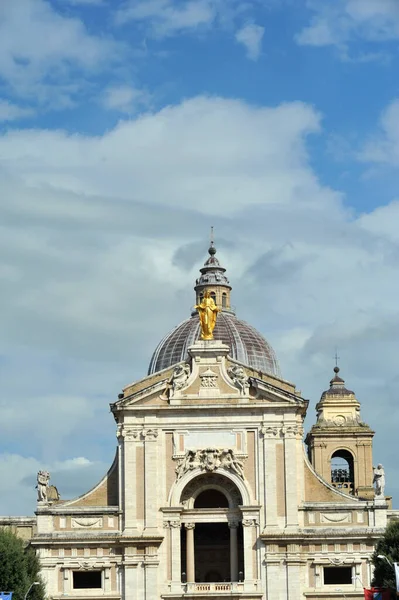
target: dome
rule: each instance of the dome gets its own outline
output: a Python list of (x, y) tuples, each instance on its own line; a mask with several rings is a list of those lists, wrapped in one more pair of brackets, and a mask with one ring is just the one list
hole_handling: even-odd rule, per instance
[[(209, 291), (215, 303), (220, 308), (213, 333), (214, 340), (219, 340), (230, 347), (229, 356), (243, 364), (270, 375), (279, 377), (281, 376), (278, 363), (273, 349), (263, 336), (253, 327), (247, 323), (237, 318), (230, 302), (231, 287), (225, 273), (226, 269), (222, 267), (215, 256), (216, 250), (212, 241), (208, 251), (209, 257), (200, 271), (201, 275), (196, 281), (195, 289), (196, 295), (196, 304), (200, 304), (205, 291)], [(175, 364), (188, 359), (188, 348), (201, 338), (200, 324), (198, 316), (195, 311), (191, 316), (166, 335), (158, 345), (152, 357), (148, 371), (149, 375), (170, 367)]]
[[(214, 332), (214, 339), (220, 340), (230, 347), (229, 355), (234, 359), (252, 368), (274, 376), (280, 377), (280, 372), (277, 360), (273, 349), (261, 334), (253, 327), (245, 322), (240, 320), (231, 312), (219, 312)], [(195, 342), (200, 339), (200, 326), (197, 314), (184, 321), (173, 330), (160, 342), (153, 355), (150, 364), (148, 374), (154, 373), (169, 367), (177, 363), (188, 359), (188, 348)]]

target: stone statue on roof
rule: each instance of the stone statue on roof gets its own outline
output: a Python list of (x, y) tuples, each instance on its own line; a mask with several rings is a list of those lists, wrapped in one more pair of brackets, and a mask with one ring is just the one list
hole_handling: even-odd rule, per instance
[(384, 498), (385, 488), (385, 471), (382, 464), (377, 464), (377, 468), (373, 467), (374, 476), (373, 478), (373, 482), (375, 486), (375, 498)]
[(39, 471), (37, 475), (37, 483), (36, 487), (38, 494), (37, 502), (48, 502), (47, 491), (49, 483), (50, 475), (48, 471)]

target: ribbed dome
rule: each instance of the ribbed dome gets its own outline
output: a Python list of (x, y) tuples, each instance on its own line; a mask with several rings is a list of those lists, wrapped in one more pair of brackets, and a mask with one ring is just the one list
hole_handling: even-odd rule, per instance
[[(229, 355), (238, 361), (265, 373), (280, 377), (280, 372), (277, 360), (273, 349), (257, 330), (245, 322), (240, 320), (231, 311), (223, 311), (219, 313), (213, 334), (215, 340), (221, 340), (230, 347)], [(173, 330), (160, 342), (153, 355), (150, 364), (148, 374), (154, 373), (169, 367), (188, 358), (188, 348), (196, 341), (200, 339), (200, 326), (197, 314), (184, 321)]]

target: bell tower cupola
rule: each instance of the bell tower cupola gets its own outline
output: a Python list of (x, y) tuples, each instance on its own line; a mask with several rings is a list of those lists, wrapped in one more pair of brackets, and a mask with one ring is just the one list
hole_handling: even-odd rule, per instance
[(310, 460), (315, 470), (322, 478), (335, 487), (347, 493), (361, 498), (370, 499), (374, 497), (372, 455), (372, 441), (374, 434), (370, 427), (361, 420), (360, 411), (360, 404), (353, 391), (349, 390), (345, 387), (345, 382), (339, 375), (340, 369), (336, 365), (329, 389), (322, 393), (320, 400), (316, 406), (317, 420), (306, 437)]
[(228, 279), (225, 274), (226, 269), (220, 265), (219, 261), (216, 257), (216, 250), (212, 235), (209, 249), (208, 250), (209, 256), (204, 265), (200, 270), (201, 275), (196, 281), (195, 289), (196, 295), (196, 304), (200, 304), (205, 290), (209, 290), (217, 306), (223, 311), (233, 312), (231, 306), (230, 297), (231, 287)]

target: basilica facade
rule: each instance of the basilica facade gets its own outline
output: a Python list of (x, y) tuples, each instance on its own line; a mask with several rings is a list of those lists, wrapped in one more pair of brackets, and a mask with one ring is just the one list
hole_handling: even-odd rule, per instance
[(305, 437), (303, 426), (308, 404), (296, 387), (283, 378), (273, 349), (258, 331), (237, 317), (231, 305), (231, 286), (211, 244), (208, 257), (195, 284), (196, 304), (199, 310), (205, 299), (219, 309), (199, 320), (197, 310), (163, 339), (153, 353), (147, 376), (125, 387), (111, 408), (117, 427), (117, 450), (113, 465), (98, 485), (78, 498), (66, 501), (48, 493), (45, 480), (36, 512), (34, 534), (31, 541), (39, 553), (49, 598), (147, 600), (213, 599), (218, 598), (288, 600), (343, 598), (361, 598), (371, 579), (370, 556), (389, 519), (396, 517), (384, 492), (384, 473), (382, 467), (373, 471), (372, 446), (374, 431), (362, 421), (359, 401), (335, 368), (328, 389), (321, 395), (314, 424)]

